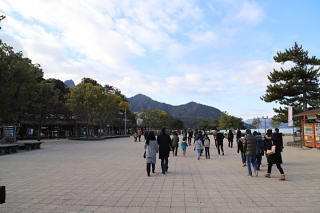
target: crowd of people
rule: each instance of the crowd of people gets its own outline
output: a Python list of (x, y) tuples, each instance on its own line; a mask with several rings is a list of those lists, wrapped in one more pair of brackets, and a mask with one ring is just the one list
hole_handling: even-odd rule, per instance
[[(282, 162), (281, 152), (283, 151), (283, 142), (282, 135), (277, 127), (274, 132), (269, 128), (263, 137), (261, 133), (254, 131), (252, 134), (250, 129), (247, 129), (244, 134), (238, 129), (234, 134), (232, 130), (226, 131), (222, 133), (218, 130), (213, 133), (214, 145), (218, 151), (218, 155), (224, 155), (223, 142), (225, 137), (228, 141), (228, 146), (231, 150), (233, 146), (234, 135), (236, 135), (237, 151), (241, 157), (242, 166), (247, 168), (248, 172), (248, 176), (258, 176), (258, 172), (260, 169), (263, 156), (265, 156), (268, 167), (265, 177), (270, 178), (273, 164), (275, 164), (280, 173), (280, 180), (285, 180), (285, 175), (281, 166)], [(172, 138), (167, 132), (164, 127), (159, 133), (152, 131), (146, 132), (139, 131), (133, 135), (135, 141), (141, 141), (141, 135), (145, 135), (145, 152), (144, 157), (146, 158), (147, 168), (147, 175), (150, 176), (151, 168), (152, 166), (152, 172), (155, 173), (156, 154), (159, 153), (159, 158), (161, 162), (162, 175), (168, 173), (168, 159), (172, 150), (173, 156), (174, 157), (178, 156), (179, 147), (181, 147), (182, 152), (182, 156), (186, 156), (188, 148), (192, 147), (195, 152), (197, 160), (200, 160), (204, 152), (205, 159), (210, 159), (210, 155), (211, 141), (209, 136), (206, 131), (198, 130), (192, 131), (194, 130), (183, 130), (182, 132), (176, 131), (172, 132)], [(182, 136), (182, 140), (180, 144), (180, 133)]]

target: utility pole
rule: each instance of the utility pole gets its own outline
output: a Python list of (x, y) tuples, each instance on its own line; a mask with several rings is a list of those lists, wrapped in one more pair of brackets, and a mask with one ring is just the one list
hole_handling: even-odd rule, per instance
[(126, 107), (125, 110), (125, 136), (127, 132), (126, 131)]
[(265, 135), (266, 133), (266, 121), (268, 118), (268, 116), (264, 116), (266, 117), (262, 116), (262, 120), (263, 118), (265, 122)]

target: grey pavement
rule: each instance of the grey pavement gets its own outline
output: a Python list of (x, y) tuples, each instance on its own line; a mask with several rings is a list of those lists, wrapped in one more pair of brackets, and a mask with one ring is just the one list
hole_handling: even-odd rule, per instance
[(7, 204), (0, 205), (0, 212), (90, 212), (140, 212), (155, 213), (184, 212), (189, 213), (212, 212), (320, 212), (320, 152), (316, 150), (304, 150), (297, 148), (285, 147), (283, 155), (283, 168), (287, 176), (287, 181), (279, 181), (279, 173), (275, 165), (270, 179), (264, 177), (266, 170), (266, 162), (264, 157), (262, 170), (257, 177), (248, 177), (246, 168), (241, 167), (240, 155), (236, 153), (236, 146), (232, 149), (227, 147), (227, 142), (224, 142), (225, 156), (218, 156), (215, 148), (211, 146), (211, 160), (203, 159), (197, 161), (192, 147), (187, 148), (187, 157), (182, 157), (181, 148), (177, 157), (169, 157), (169, 172), (165, 175), (161, 174), (160, 161), (157, 161), (156, 174), (147, 177), (145, 169), (145, 160), (143, 156), (143, 142), (139, 143), (133, 142), (132, 138), (122, 138), (99, 141), (79, 141), (57, 140), (43, 143), (40, 150), (0, 156), (0, 185), (5, 185), (7, 189)]

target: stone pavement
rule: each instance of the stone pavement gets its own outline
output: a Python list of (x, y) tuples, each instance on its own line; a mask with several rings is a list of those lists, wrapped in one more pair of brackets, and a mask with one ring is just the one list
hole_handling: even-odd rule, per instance
[(60, 140), (43, 143), (40, 150), (25, 152), (9, 155), (0, 156), (0, 185), (7, 186), (7, 204), (0, 205), (0, 212), (50, 212), (54, 213), (65, 212), (145, 212), (149, 213), (182, 212), (190, 213), (197, 212), (320, 212), (320, 152), (316, 150), (305, 150), (289, 147), (285, 147), (283, 155), (284, 162), (283, 167), (288, 179), (284, 182), (279, 181), (279, 172), (274, 166), (271, 180), (263, 176), (266, 171), (265, 158), (263, 158), (264, 165), (258, 177), (248, 177), (246, 168), (241, 167), (240, 156), (236, 152), (236, 148), (231, 149), (227, 147), (227, 142), (224, 143), (225, 156), (218, 156), (215, 148), (211, 148), (212, 159), (197, 161), (192, 147), (187, 149), (187, 157), (182, 157), (181, 148), (177, 157), (169, 157), (169, 172), (166, 176), (161, 174), (159, 160), (156, 166), (156, 174), (147, 177), (145, 169), (145, 159), (143, 159), (143, 143), (134, 143), (131, 138), (123, 138), (101, 141), (76, 141)]

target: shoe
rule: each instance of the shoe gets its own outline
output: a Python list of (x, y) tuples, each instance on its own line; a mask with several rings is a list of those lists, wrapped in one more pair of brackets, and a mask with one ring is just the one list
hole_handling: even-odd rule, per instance
[(147, 176), (150, 176), (150, 173), (148, 173)]
[(162, 171), (162, 174), (165, 174), (165, 171)]
[(280, 179), (278, 179), (282, 181), (287, 180), (285, 178), (285, 174), (280, 174)]
[(221, 154), (224, 155), (224, 152)]
[(255, 175), (257, 178), (258, 174), (258, 171), (255, 171)]
[(153, 173), (155, 173), (154, 169), (152, 172)]
[(265, 177), (270, 178), (271, 176), (270, 177), (271, 174), (270, 173), (266, 173), (265, 176)]
[(197, 160), (200, 160), (200, 158), (197, 158)]

